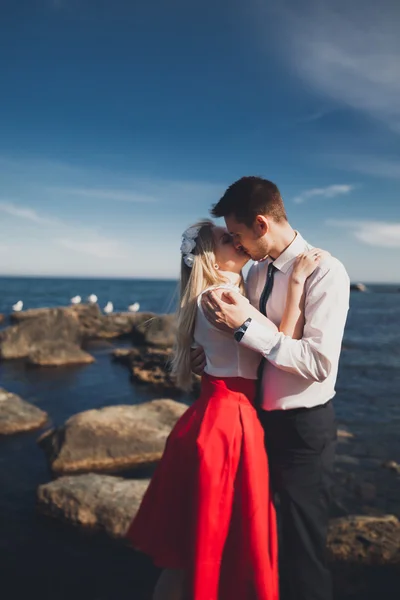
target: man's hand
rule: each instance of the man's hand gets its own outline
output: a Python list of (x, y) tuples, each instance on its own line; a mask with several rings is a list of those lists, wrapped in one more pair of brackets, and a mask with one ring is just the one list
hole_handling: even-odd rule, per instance
[(203, 310), (208, 321), (218, 329), (222, 331), (232, 332), (243, 324), (250, 315), (250, 305), (248, 299), (238, 292), (227, 290), (218, 289), (203, 293), (201, 302)]
[(202, 376), (206, 365), (206, 359), (203, 347), (199, 346), (190, 350), (191, 360), (191, 371), (197, 375)]

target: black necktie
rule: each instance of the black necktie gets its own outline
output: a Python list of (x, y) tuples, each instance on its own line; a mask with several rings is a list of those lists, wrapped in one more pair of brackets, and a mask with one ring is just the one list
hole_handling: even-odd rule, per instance
[[(266, 281), (263, 291), (260, 298), (259, 309), (261, 313), (265, 316), (267, 316), (266, 306), (269, 297), (272, 291), (274, 280), (274, 276), (277, 269), (271, 261), (268, 266)], [(263, 357), (259, 365), (257, 373), (257, 385), (256, 400), (255, 404), (257, 409), (260, 409), (262, 400), (262, 383), (263, 371), (266, 359)]]
[(274, 281), (274, 275), (277, 269), (272, 261), (268, 266), (266, 282), (262, 293), (260, 299), (259, 309), (262, 314), (266, 317), (266, 306), (267, 302), (272, 290)]

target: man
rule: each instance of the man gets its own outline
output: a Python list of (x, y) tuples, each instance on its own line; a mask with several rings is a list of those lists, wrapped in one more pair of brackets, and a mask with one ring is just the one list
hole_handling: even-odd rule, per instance
[[(332, 405), (342, 339), (349, 305), (349, 279), (343, 264), (329, 255), (320, 264), (307, 281), (305, 293), (305, 324), (302, 338), (297, 340), (270, 330), (249, 317), (247, 300), (238, 294), (231, 294), (228, 302), (213, 292), (209, 293), (202, 303), (208, 319), (218, 327), (231, 331), (237, 342), (255, 350), (262, 357), (260, 373), (259, 415), (264, 428), (273, 489), (279, 497), (284, 572), (280, 574), (289, 600), (332, 600), (332, 586), (326, 559), (326, 540), (331, 483), (336, 435), (336, 424)], [(231, 185), (212, 210), (213, 217), (223, 217), (236, 245), (246, 251), (256, 262), (248, 273), (247, 288), (250, 302), (279, 327), (285, 304), (288, 281), (296, 256), (313, 248), (289, 224), (280, 192), (274, 183), (258, 177), (244, 177)], [(193, 349), (192, 358), (193, 369), (201, 372), (205, 356)]]

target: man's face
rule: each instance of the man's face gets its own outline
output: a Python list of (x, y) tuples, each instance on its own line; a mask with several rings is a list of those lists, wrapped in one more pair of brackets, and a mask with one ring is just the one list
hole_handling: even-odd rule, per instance
[(236, 247), (241, 247), (253, 260), (258, 261), (265, 258), (269, 253), (269, 242), (268, 221), (263, 217), (257, 217), (252, 227), (248, 227), (244, 224), (237, 221), (233, 215), (225, 217), (226, 227), (233, 237), (233, 240)]

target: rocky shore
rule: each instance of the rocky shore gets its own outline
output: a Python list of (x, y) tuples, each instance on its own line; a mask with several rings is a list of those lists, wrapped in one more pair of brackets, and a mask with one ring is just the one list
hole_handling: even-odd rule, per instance
[[(12, 324), (0, 332), (0, 361), (19, 360), (34, 368), (61, 367), (94, 362), (94, 357), (90, 353), (90, 344), (97, 340), (123, 339), (126, 347), (110, 350), (110, 359), (126, 366), (133, 384), (143, 386), (158, 399), (136, 405), (109, 406), (78, 412), (58, 427), (46, 430), (37, 440), (54, 480), (39, 486), (37, 493), (37, 508), (39, 513), (83, 530), (100, 531), (120, 544), (149, 482), (143, 478), (143, 467), (153, 467), (160, 459), (168, 434), (188, 406), (179, 401), (179, 393), (168, 367), (175, 335), (175, 324), (173, 316), (148, 313), (102, 315), (97, 305), (80, 305), (72, 307), (31, 310), (12, 315)], [(334, 481), (334, 500), (328, 540), (328, 549), (335, 582), (335, 600), (358, 600), (375, 597), (368, 594), (391, 581), (400, 585), (400, 462), (399, 422), (385, 427), (385, 436), (378, 430), (365, 437), (361, 426), (352, 430), (340, 427)], [(0, 435), (8, 435), (43, 427), (50, 417), (45, 412), (0, 388)], [(199, 380), (194, 378), (194, 395), (198, 390)]]

